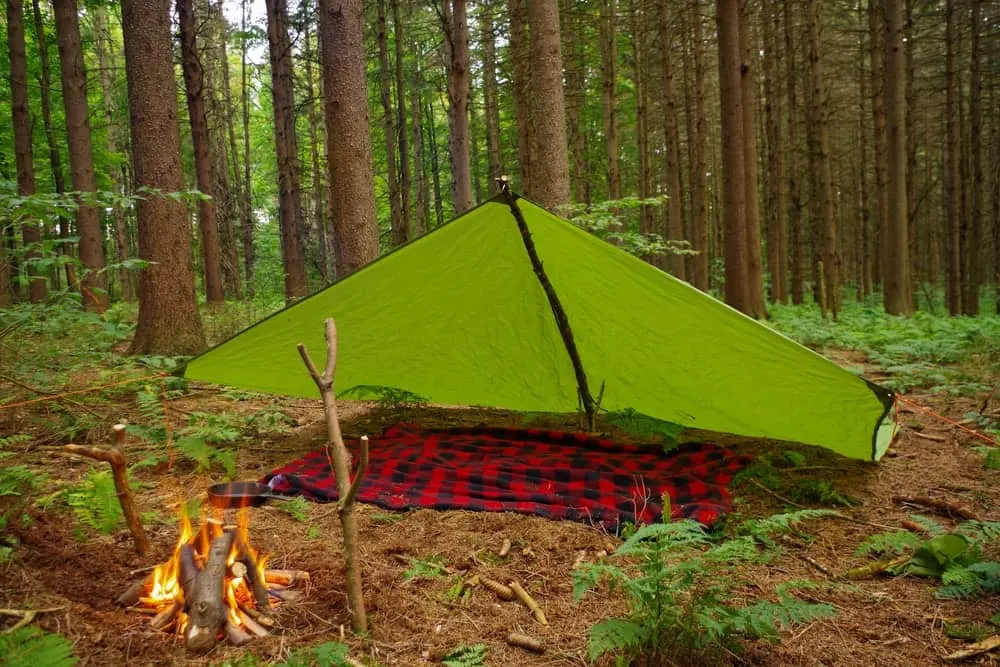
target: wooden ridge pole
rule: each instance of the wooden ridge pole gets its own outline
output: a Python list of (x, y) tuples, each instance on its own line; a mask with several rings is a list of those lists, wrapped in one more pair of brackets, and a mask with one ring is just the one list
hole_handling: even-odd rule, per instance
[(571, 361), (577, 382), (579, 396), (586, 414), (590, 431), (597, 431), (597, 413), (598, 405), (590, 391), (587, 378), (568, 318), (558, 296), (545, 271), (536, 249), (525, 219), (505, 178), (501, 178), (496, 180), (500, 190), (503, 194), (520, 231), (521, 237), (532, 265), (533, 270), (547, 298), (563, 342)]

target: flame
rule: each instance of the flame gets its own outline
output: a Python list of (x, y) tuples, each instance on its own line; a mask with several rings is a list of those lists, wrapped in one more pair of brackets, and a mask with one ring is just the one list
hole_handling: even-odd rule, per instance
[(194, 533), (191, 523), (186, 513), (182, 510), (180, 514), (181, 532), (174, 549), (172, 559), (154, 568), (152, 576), (152, 586), (148, 597), (158, 603), (164, 603), (172, 601), (182, 595), (178, 579), (180, 562), (180, 549), (191, 540)]

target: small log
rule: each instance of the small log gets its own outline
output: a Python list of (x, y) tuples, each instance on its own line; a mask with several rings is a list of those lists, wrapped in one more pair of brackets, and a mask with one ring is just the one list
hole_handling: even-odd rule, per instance
[(251, 616), (242, 611), (241, 607), (237, 612), (240, 619), (241, 625), (248, 632), (259, 637), (267, 636), (270, 634), (268, 630), (260, 624), (255, 621)]
[(172, 603), (156, 614), (150, 621), (150, 627), (155, 630), (164, 630), (173, 623), (181, 609), (181, 603), (175, 599)]
[(906, 555), (892, 559), (887, 559), (876, 561), (867, 565), (849, 569), (841, 574), (839, 578), (854, 579), (867, 578), (886, 571), (887, 570), (904, 564), (910, 560), (910, 556)]
[(276, 625), (275, 621), (271, 616), (252, 607), (241, 603), (239, 606), (240, 611), (250, 617), (262, 626), (268, 628), (272, 628)]
[(537, 621), (543, 625), (548, 625), (548, 622), (542, 610), (538, 604), (524, 588), (516, 581), (511, 581), (508, 585), (518, 598), (533, 614)]
[(268, 612), (270, 609), (270, 602), (268, 596), (267, 587), (261, 577), (256, 564), (250, 554), (249, 548), (241, 536), (237, 547), (238, 555), (238, 562), (243, 564), (246, 570), (245, 580), (249, 589), (253, 595), (256, 606), (262, 612)]
[(278, 584), (288, 586), (301, 582), (310, 583), (310, 576), (308, 572), (299, 570), (275, 569), (267, 569), (264, 574), (265, 582)]
[(958, 661), (986, 653), (994, 650), (1000, 647), (1000, 634), (989, 637), (979, 642), (969, 645), (963, 649), (948, 655), (944, 659), (947, 661)]
[(179, 562), (178, 583), (182, 591), (186, 603), (193, 599), (195, 581), (200, 570), (195, 559), (195, 550), (193, 545), (189, 543), (181, 546), (178, 553)]
[(126, 591), (121, 594), (116, 600), (116, 604), (120, 606), (129, 607), (135, 605), (147, 590), (150, 584), (151, 578), (147, 577), (133, 582)]
[(230, 575), (235, 579), (241, 579), (246, 577), (248, 570), (247, 566), (241, 561), (237, 560), (230, 567)]
[(269, 590), (269, 594), (282, 601), (288, 603), (296, 602), (302, 599), (302, 592), (294, 590), (276, 589), (273, 588)]
[(901, 522), (901, 526), (906, 529), (912, 532), (919, 534), (928, 534), (927, 528), (911, 520), (907, 519), (902, 521)]
[(509, 587), (499, 582), (484, 576), (480, 576), (480, 583), (485, 587), (493, 592), (499, 598), (506, 601), (512, 601), (517, 598), (515, 592)]
[(505, 538), (498, 554), (501, 558), (505, 557), (509, 554), (512, 544), (510, 539)]
[(545, 652), (545, 647), (542, 641), (532, 636), (516, 632), (511, 632), (507, 638), (507, 643), (513, 646), (519, 647), (535, 653), (541, 654)]
[(958, 516), (965, 519), (974, 520), (980, 520), (980, 516), (967, 506), (963, 505), (959, 502), (941, 498), (934, 498), (926, 496), (905, 496), (897, 495), (892, 497), (892, 501), (896, 503), (905, 503), (927, 507), (933, 509), (947, 516)]
[(929, 434), (918, 431), (912, 431), (913, 434), (918, 437), (927, 440), (935, 442), (947, 442), (948, 439), (946, 437)]
[(128, 481), (127, 466), (123, 448), (126, 427), (122, 424), (117, 424), (113, 427), (115, 434), (116, 445), (111, 449), (107, 449), (69, 444), (63, 447), (63, 451), (110, 463), (117, 495), (128, 527), (133, 537), (136, 551), (140, 556), (144, 555), (149, 551), (150, 545), (134, 501), (130, 486)]
[[(227, 619), (224, 626), (225, 635), (230, 644), (234, 646), (241, 646), (252, 640), (253, 637), (243, 629), (235, 625)], [(215, 637), (213, 634), (212, 638), (213, 646), (215, 641)]]
[(193, 583), (193, 594), (190, 599), (189, 608), (190, 619), (185, 634), (186, 646), (188, 650), (200, 652), (209, 650), (215, 646), (217, 633), (227, 624), (228, 611), (225, 603), (224, 590), (228, 556), (232, 546), (234, 536), (233, 532), (225, 532), (211, 543), (205, 568), (197, 574)]

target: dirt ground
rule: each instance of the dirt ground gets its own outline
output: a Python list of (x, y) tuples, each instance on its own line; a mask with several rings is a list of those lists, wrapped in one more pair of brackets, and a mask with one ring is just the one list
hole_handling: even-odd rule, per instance
[[(489, 665), (586, 665), (586, 630), (597, 621), (625, 611), (624, 599), (592, 594), (578, 601), (572, 595), (572, 566), (582, 550), (591, 561), (621, 542), (589, 525), (505, 513), (420, 510), (396, 514), (366, 504), (360, 507), (361, 559), (372, 634), (366, 640), (345, 636), (355, 658), (373, 657), (380, 665), (433, 665), (456, 646), (486, 643)], [(252, 510), (251, 538), (273, 566), (308, 570), (312, 580), (302, 601), (284, 604), (277, 613), (279, 630), (242, 648), (219, 647), (206, 657), (189, 656), (176, 636), (148, 629), (148, 617), (116, 607), (114, 600), (138, 575), (133, 572), (168, 557), (177, 536), (174, 521), (149, 526), (154, 551), (144, 558), (135, 557), (127, 531), (83, 539), (69, 512), (36, 510), (29, 528), (14, 527), (24, 543), (15, 562), (0, 569), (0, 608), (59, 608), (39, 616), (35, 624), (70, 638), (83, 665), (189, 665), (235, 661), (248, 652), (267, 660), (283, 660), (290, 650), (342, 637), (347, 622), (339, 522), (328, 506), (310, 504), (307, 523), (270, 506)], [(939, 495), (962, 501), (988, 520), (1000, 520), (1000, 504), (993, 489), (998, 472), (987, 472), (968, 435), (920, 411), (900, 414), (902, 429), (888, 456), (879, 465), (853, 462), (805, 447), (813, 470), (797, 474), (832, 481), (839, 492), (859, 502), (840, 511), (858, 521), (820, 519), (803, 526), (815, 539), (787, 547), (778, 561), (752, 569), (741, 597), (767, 595), (782, 581), (807, 578), (821, 581), (868, 560), (853, 553), (864, 537), (893, 527), (918, 510), (892, 502), (893, 495)], [(858, 581), (856, 591), (816, 589), (804, 597), (836, 606), (837, 616), (786, 631), (780, 645), (754, 642), (734, 664), (935, 666), (964, 643), (945, 636), (944, 623), (956, 619), (985, 620), (1000, 611), (1000, 598), (969, 602), (936, 600), (927, 580), (882, 577)], [(297, 422), (290, 434), (242, 446), (238, 456), (238, 479), (252, 479), (322, 444), (324, 430), (319, 402), (288, 400), (279, 404)], [(407, 558), (437, 555), (458, 571), (521, 582), (541, 604), (550, 625), (540, 626), (526, 609), (477, 588), (464, 602), (448, 595), (454, 576), (404, 580)], [(182, 502), (202, 495), (214, 478), (179, 468), (143, 470), (137, 477), (146, 484), (139, 494), (140, 507), (173, 516)], [(34, 464), (57, 480), (79, 480), (91, 463), (59, 453), (56, 443), (19, 445), (18, 463)], [(509, 424), (517, 418), (503, 412), (432, 409), (409, 409), (404, 419), (420, 424)], [(195, 388), (191, 395), (170, 402), (171, 414), (180, 421), (185, 411), (259, 410), (260, 402), (224, 400), (207, 388)], [(341, 403), (345, 434), (374, 433), (399, 417), (365, 403)], [(736, 519), (787, 510), (783, 501), (750, 482), (737, 486)], [(925, 395), (908, 397), (955, 420), (980, 407), (984, 400)], [(0, 434), (22, 432), (48, 408), (35, 406), (0, 414)], [(539, 657), (505, 644), (510, 631), (523, 631), (544, 641), (547, 651)], [(772, 443), (725, 442), (756, 455), (775, 448)], [(110, 419), (125, 419), (134, 406), (124, 397)], [(505, 538), (514, 545), (506, 559), (495, 556)], [(145, 445), (130, 439), (128, 455), (139, 457)], [(966, 664), (995, 664), (998, 658), (987, 656)], [(985, 409), (1000, 408), (996, 398)]]

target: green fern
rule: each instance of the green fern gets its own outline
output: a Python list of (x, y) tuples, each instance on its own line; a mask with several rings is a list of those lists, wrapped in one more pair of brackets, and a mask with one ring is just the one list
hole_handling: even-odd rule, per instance
[(905, 530), (888, 533), (882, 533), (870, 536), (863, 541), (855, 550), (855, 555), (859, 556), (866, 555), (874, 555), (879, 556), (891, 553), (900, 555), (911, 552), (921, 543), (921, 538), (913, 533)]
[(488, 647), (484, 644), (479, 643), (471, 646), (461, 646), (448, 653), (443, 659), (442, 664), (446, 667), (482, 667), (486, 664), (485, 661), (488, 651)]
[(392, 410), (405, 409), (409, 407), (421, 406), (429, 404), (429, 399), (423, 396), (404, 389), (394, 387), (374, 385), (356, 385), (340, 392), (340, 396), (345, 398), (349, 397), (361, 400), (367, 399), (376, 401), (380, 408)]
[(66, 493), (66, 501), (81, 522), (103, 534), (111, 534), (123, 524), (124, 519), (112, 476), (110, 470), (91, 470), (79, 486), (69, 489)]
[(32, 436), (25, 434), (15, 434), (5, 437), (0, 437), (0, 450), (32, 440)]
[(18, 465), (0, 468), (0, 497), (7, 496), (24, 496), (37, 488), (45, 477), (27, 466)]
[(279, 503), (275, 507), (291, 516), (295, 520), (303, 523), (309, 520), (310, 503), (301, 496)]
[(790, 596), (784, 596), (777, 602), (761, 601), (738, 610), (731, 621), (734, 630), (750, 639), (765, 639), (776, 643), (780, 638), (780, 629), (786, 628), (832, 617), (836, 614), (836, 608), (826, 603), (809, 603)]
[(590, 660), (595, 661), (606, 653), (627, 653), (632, 654), (638, 652), (650, 641), (650, 628), (645, 625), (624, 619), (613, 618), (601, 621), (592, 626), (588, 635), (588, 651)]
[(433, 555), (422, 559), (414, 558), (410, 559), (411, 567), (404, 571), (403, 576), (404, 580), (408, 580), (416, 578), (436, 578), (442, 576), (445, 572), (445, 560), (443, 556), (437, 555)]
[(976, 543), (983, 546), (993, 542), (1000, 541), (1000, 522), (982, 521), (970, 520), (957, 525), (956, 532), (966, 536)]
[(796, 511), (773, 515), (769, 517), (744, 521), (739, 528), (741, 533), (748, 534), (764, 544), (770, 546), (774, 544), (772, 537), (779, 535), (796, 532), (796, 527), (800, 522), (837, 515), (835, 511), (823, 509), (804, 509)]
[(984, 561), (965, 566), (958, 565), (948, 568), (943, 574), (941, 579), (943, 585), (936, 590), (935, 596), (942, 599), (963, 598), (977, 598), (986, 595), (1000, 593), (1000, 563), (991, 561)]
[(2, 656), (2, 664), (8, 667), (71, 667), (77, 663), (77, 659), (73, 656), (71, 643), (61, 635), (47, 633), (29, 626), (20, 628), (11, 633), (0, 633), (0, 656)]
[(351, 664), (347, 660), (349, 652), (349, 647), (338, 642), (326, 642), (317, 646), (300, 649), (292, 652), (284, 662), (278, 663), (274, 667), (347, 667)]
[(937, 536), (945, 533), (945, 528), (939, 523), (931, 518), (920, 515), (910, 515), (909, 519), (920, 526), (922, 528), (931, 536)]
[(1000, 447), (984, 445), (985, 446), (976, 446), (973, 449), (984, 457), (984, 465), (987, 470), (1000, 470)]

